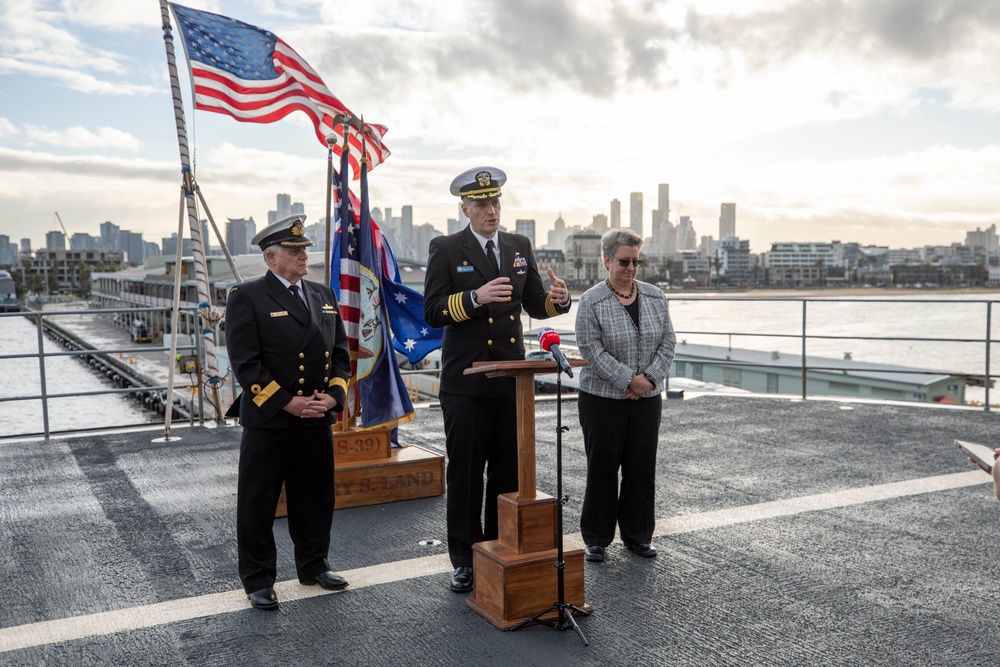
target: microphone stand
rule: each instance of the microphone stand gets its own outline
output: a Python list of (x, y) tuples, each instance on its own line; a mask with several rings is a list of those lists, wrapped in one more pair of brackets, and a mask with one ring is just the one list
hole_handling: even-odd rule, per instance
[[(532, 623), (539, 623), (560, 631), (573, 629), (586, 647), (589, 643), (573, 616), (574, 612), (589, 616), (588, 612), (573, 605), (565, 600), (564, 569), (565, 571), (563, 536), (563, 505), (565, 501), (562, 490), (562, 433), (569, 429), (562, 425), (562, 396), (561, 371), (557, 362), (557, 448), (557, 523), (558, 527), (557, 546), (557, 559), (555, 563), (557, 570), (557, 601), (548, 607), (512, 627), (513, 631)], [(553, 611), (558, 611), (558, 618), (544, 621), (541, 617)]]

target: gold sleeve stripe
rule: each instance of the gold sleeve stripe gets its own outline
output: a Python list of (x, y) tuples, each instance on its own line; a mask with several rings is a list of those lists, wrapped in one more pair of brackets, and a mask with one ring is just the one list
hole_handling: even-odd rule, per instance
[(448, 302), (448, 308), (453, 321), (460, 322), (470, 319), (470, 315), (467, 314), (463, 304), (463, 298), (464, 292), (449, 295)]
[(258, 407), (262, 407), (264, 403), (276, 393), (281, 387), (277, 382), (271, 381), (260, 393), (253, 397), (253, 401)]
[(546, 294), (545, 303), (545, 309), (547, 314), (551, 317), (559, 315), (561, 311), (558, 311), (556, 306), (553, 302), (551, 292)]
[(346, 394), (348, 386), (346, 379), (337, 377), (333, 377), (329, 382), (328, 386), (333, 387), (340, 387), (344, 389)]

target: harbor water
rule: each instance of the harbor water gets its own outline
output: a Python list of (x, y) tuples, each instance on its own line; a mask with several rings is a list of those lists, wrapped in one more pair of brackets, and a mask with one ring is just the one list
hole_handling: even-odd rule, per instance
[[(809, 296), (805, 306), (806, 354), (830, 359), (833, 365), (847, 353), (856, 361), (898, 365), (953, 374), (983, 375), (987, 356), (987, 304), (993, 299), (1000, 299), (1000, 292), (973, 292), (952, 294), (908, 294), (893, 298), (882, 295), (821, 298)], [(760, 292), (742, 297), (699, 295), (695, 299), (681, 292), (668, 294), (672, 320), (680, 342), (796, 354), (802, 353), (803, 305), (801, 292), (760, 301)], [(50, 400), (49, 409), (50, 428), (54, 431), (137, 424), (158, 419), (125, 395), (98, 395)], [(87, 392), (110, 388), (105, 379), (76, 357), (63, 356), (46, 359), (46, 382), (49, 393)], [(42, 391), (37, 359), (0, 359), (0, 398), (37, 395)], [(0, 437), (39, 432), (43, 429), (41, 400), (0, 402)], [(0, 317), (0, 354), (37, 353), (37, 327), (24, 317)], [(574, 332), (576, 311), (544, 322), (560, 332)], [(966, 402), (982, 405), (986, 394), (982, 387), (971, 386), (966, 389)], [(993, 304), (990, 330), (994, 338), (1000, 337), (1000, 301)], [(992, 354), (990, 373), (1000, 373), (1000, 362)], [(990, 404), (1000, 403), (1000, 389), (991, 390)], [(525, 318), (525, 331), (544, 324)], [(45, 339), (47, 351), (58, 349), (53, 341)], [(108, 341), (90, 341), (99, 346)], [(220, 364), (225, 365), (223, 348)]]

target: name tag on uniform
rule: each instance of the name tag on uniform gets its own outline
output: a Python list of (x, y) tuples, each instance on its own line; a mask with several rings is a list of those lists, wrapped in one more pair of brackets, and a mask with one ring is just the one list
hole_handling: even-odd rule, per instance
[(278, 311), (276, 312), (271, 312), (270, 315), (273, 318), (286, 316), (288, 315), (288, 311)]
[(471, 272), (475, 270), (473, 266), (469, 265), (465, 265), (461, 266), (457, 266), (456, 271), (460, 273)]

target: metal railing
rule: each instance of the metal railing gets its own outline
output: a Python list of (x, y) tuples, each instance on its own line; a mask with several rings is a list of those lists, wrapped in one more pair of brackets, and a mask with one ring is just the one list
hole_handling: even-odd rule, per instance
[[(175, 399), (170, 407), (164, 404), (167, 386), (144, 374), (130, 369), (121, 361), (122, 355), (135, 355), (153, 352), (167, 354), (171, 348), (148, 345), (138, 346), (96, 348), (68, 327), (58, 325), (56, 318), (66, 316), (114, 317), (127, 314), (128, 321), (134, 321), (134, 316), (146, 313), (163, 313), (164, 308), (123, 308), (89, 309), (27, 310), (0, 313), (0, 318), (27, 318), (34, 323), (36, 341), (35, 350), (30, 352), (0, 354), (0, 361), (24, 359), (36, 359), (38, 364), (39, 394), (20, 396), (0, 397), (0, 404), (35, 401), (41, 401), (42, 431), (11, 434), (0, 434), (0, 438), (50, 436), (54, 434), (80, 431), (143, 427), (162, 423), (155, 419), (140, 423), (95, 426), (81, 425), (70, 429), (52, 430), (50, 416), (50, 402), (59, 399), (106, 395), (129, 395), (144, 396), (150, 399), (144, 406), (150, 413), (161, 413), (165, 420), (168, 408), (181, 417), (187, 408), (187, 420), (193, 424), (195, 418), (204, 423), (205, 407), (199, 382), (176, 382), (173, 389), (191, 391), (199, 397), (196, 406), (193, 396), (186, 406), (181, 399)], [(96, 373), (102, 373), (119, 387), (85, 391), (51, 391), (45, 360), (60, 357), (75, 357), (93, 366)], [(203, 354), (199, 335), (191, 334), (192, 345), (178, 345), (177, 349), (192, 354), (201, 359)], [(196, 321), (198, 308), (189, 308), (193, 317)], [(54, 345), (63, 349), (50, 349)], [(164, 359), (167, 364), (175, 360)]]
[[(828, 297), (824, 298), (757, 297), (676, 296), (667, 292), (668, 302), (677, 302), (678, 307), (685, 302), (739, 302), (743, 303), (768, 302), (801, 303), (801, 313), (798, 333), (777, 333), (718, 330), (687, 330), (676, 328), (679, 320), (673, 308), (671, 312), (679, 344), (683, 336), (698, 335), (736, 337), (795, 339), (800, 340), (801, 362), (798, 368), (801, 374), (801, 398), (808, 398), (807, 380), (810, 371), (859, 372), (858, 365), (809, 365), (807, 355), (809, 341), (832, 340), (964, 344), (982, 346), (984, 354), (983, 373), (970, 373), (959, 370), (890, 369), (879, 367), (877, 372), (904, 375), (945, 375), (958, 377), (966, 380), (981, 381), (985, 390), (984, 411), (990, 411), (990, 393), (992, 381), (1000, 375), (990, 373), (992, 344), (1000, 341), (992, 338), (993, 305), (1000, 301), (987, 299), (959, 299), (855, 298)], [(882, 303), (959, 306), (981, 306), (985, 308), (983, 337), (899, 336), (819, 334), (809, 333), (809, 304), (853, 303), (870, 305)], [(759, 363), (724, 360), (713, 361), (701, 359), (697, 362), (707, 366), (762, 367)], [(962, 323), (962, 331), (969, 331), (972, 323)]]

